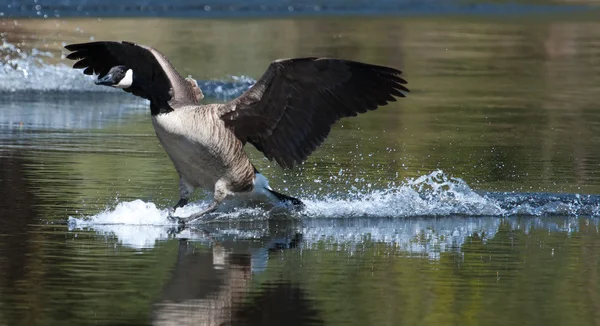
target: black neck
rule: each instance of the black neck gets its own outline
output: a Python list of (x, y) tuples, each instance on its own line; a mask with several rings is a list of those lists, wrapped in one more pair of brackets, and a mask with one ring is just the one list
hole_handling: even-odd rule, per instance
[(173, 109), (165, 102), (161, 103), (157, 101), (152, 101), (152, 99), (150, 105), (151, 115), (154, 116), (161, 114), (165, 114), (173, 111)]

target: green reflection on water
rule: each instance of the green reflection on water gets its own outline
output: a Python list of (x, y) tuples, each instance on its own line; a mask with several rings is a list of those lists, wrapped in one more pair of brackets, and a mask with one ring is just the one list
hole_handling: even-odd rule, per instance
[(484, 320), (486, 324), (501, 325), (524, 323), (534, 325), (594, 325), (600, 317), (594, 304), (600, 299), (598, 279), (599, 240), (596, 227), (588, 224), (583, 219), (579, 221), (580, 233), (550, 232), (543, 228), (533, 228), (527, 234), (507, 223), (502, 223), (496, 235), (472, 234), (462, 246), (447, 252), (441, 252), (438, 260), (429, 260), (427, 255), (409, 254), (392, 245), (367, 241), (358, 245), (321, 242), (301, 251), (287, 251), (275, 254), (271, 258), (267, 275), (262, 275), (261, 279), (284, 278), (302, 284), (320, 308), (327, 325), (364, 325), (369, 324), (414, 325), (465, 324), (480, 325)]
[(171, 266), (177, 257), (177, 241), (172, 241), (157, 243), (154, 249), (141, 252), (121, 246), (115, 236), (100, 236), (93, 232), (66, 232), (66, 227), (50, 227), (32, 226), (32, 236), (27, 238), (29, 248), (24, 250), (27, 256), (19, 276), (12, 281), (2, 277), (2, 308), (5, 322), (9, 325), (80, 325), (84, 323), (119, 324), (125, 321), (142, 324), (150, 322), (149, 309), (161, 292), (164, 282), (168, 279)]

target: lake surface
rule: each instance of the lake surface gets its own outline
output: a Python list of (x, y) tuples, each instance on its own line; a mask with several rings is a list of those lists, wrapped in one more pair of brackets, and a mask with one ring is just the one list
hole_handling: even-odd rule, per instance
[[(457, 10), (457, 15), (353, 16), (336, 15), (260, 18), (194, 19), (172, 18), (23, 18), (14, 12), (0, 24), (0, 325), (480, 325), (599, 325), (600, 317), (600, 20), (588, 10), (574, 13), (560, 5), (547, 14), (487, 15)], [(254, 163), (278, 190), (303, 199), (307, 206), (303, 212), (268, 211), (254, 207), (223, 207), (214, 221), (181, 230), (168, 220), (166, 208), (178, 201), (178, 175), (154, 135), (146, 102), (125, 93), (93, 85), (93, 79), (69, 67), (62, 45), (93, 40), (129, 40), (159, 48), (182, 74), (196, 77), (209, 101), (226, 101), (244, 92), (277, 57), (331, 56), (392, 66), (403, 70), (411, 92), (407, 98), (359, 117), (338, 122), (325, 144), (298, 168), (286, 172), (248, 147)], [(178, 211), (183, 215), (199, 211), (208, 204), (211, 196), (197, 191), (192, 205)]]

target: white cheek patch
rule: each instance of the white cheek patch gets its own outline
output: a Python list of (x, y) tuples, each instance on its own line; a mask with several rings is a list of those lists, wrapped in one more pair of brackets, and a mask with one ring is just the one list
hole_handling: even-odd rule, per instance
[(133, 73), (132, 69), (128, 69), (126, 72), (125, 76), (118, 84), (114, 85), (114, 87), (121, 88), (127, 88), (131, 86), (133, 81)]

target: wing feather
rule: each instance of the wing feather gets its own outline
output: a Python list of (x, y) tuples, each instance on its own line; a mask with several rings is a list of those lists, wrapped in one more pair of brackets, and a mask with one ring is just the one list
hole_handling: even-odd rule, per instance
[(282, 167), (289, 168), (304, 161), (327, 137), (336, 121), (344, 117), (350, 117), (373, 110), (390, 102), (396, 101), (396, 97), (405, 97), (404, 92), (410, 91), (405, 87), (406, 81), (400, 77), (402, 71), (392, 68), (351, 61), (325, 58), (299, 58), (274, 61), (253, 87), (239, 97), (221, 106), (219, 112), (222, 119), (241, 141), (251, 143), (269, 159), (274, 160)]

